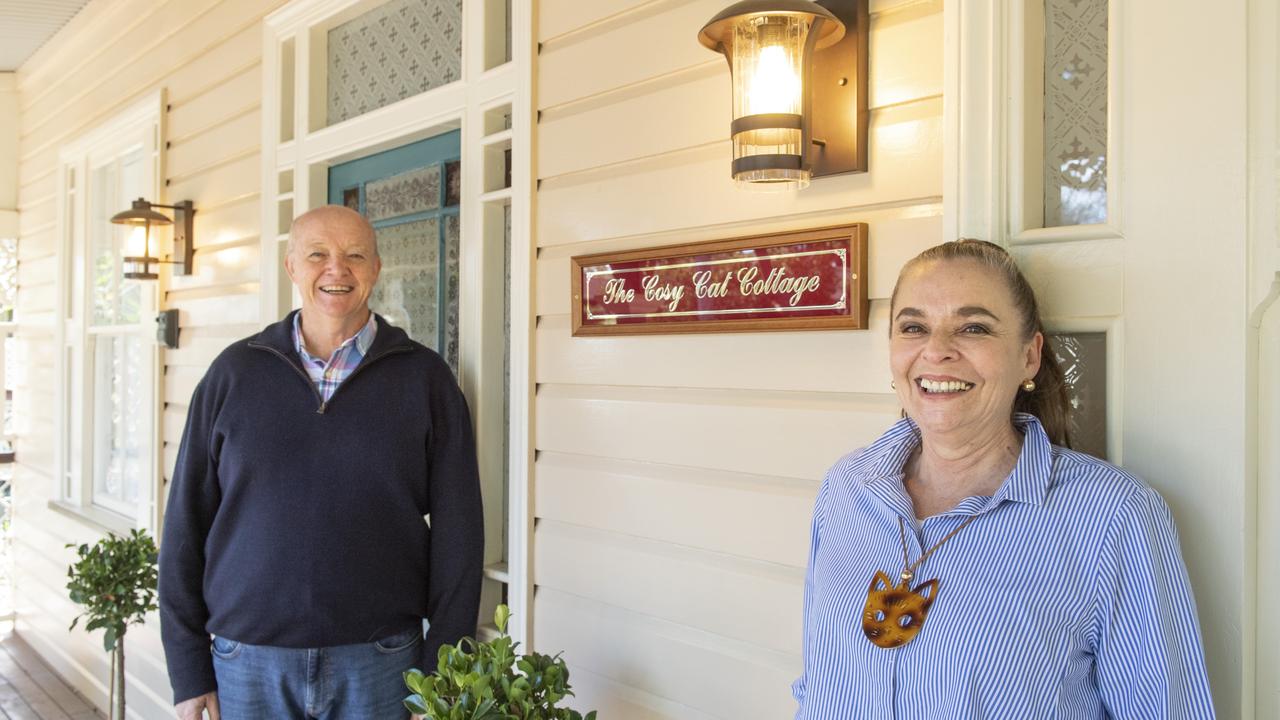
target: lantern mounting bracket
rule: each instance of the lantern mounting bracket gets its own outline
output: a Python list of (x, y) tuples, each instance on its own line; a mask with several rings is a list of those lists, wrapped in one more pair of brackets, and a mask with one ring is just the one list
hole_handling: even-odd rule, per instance
[(868, 171), (868, 34), (869, 18), (866, 0), (816, 0), (815, 4), (825, 8), (845, 24), (845, 34), (837, 43), (814, 52), (808, 80), (810, 110), (808, 118), (810, 147), (806, 148), (806, 159), (813, 177)]

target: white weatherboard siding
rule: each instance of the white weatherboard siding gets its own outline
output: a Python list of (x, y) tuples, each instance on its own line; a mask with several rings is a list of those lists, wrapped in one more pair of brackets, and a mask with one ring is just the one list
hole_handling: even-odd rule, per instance
[[(96, 541), (101, 531), (48, 508), (48, 501), (56, 496), (54, 403), (55, 317), (58, 266), (57, 193), (59, 148), (148, 93), (164, 88), (171, 108), (163, 117), (167, 150), (163, 177), (168, 181), (162, 202), (190, 199), (195, 202), (196, 273), (189, 277), (162, 279), (163, 306), (180, 309), (181, 348), (165, 354), (162, 425), (164, 474), (171, 472), (191, 390), (220, 348), (258, 327), (259, 125), (261, 18), (278, 3), (253, 0), (116, 0), (93, 2), (17, 72), (20, 117), (18, 201), (20, 221), (19, 355), (23, 369), (15, 399), (19, 430), (14, 539), (17, 631), (53, 668), (100, 707), (107, 707), (108, 656), (101, 648), (100, 635), (66, 631), (78, 609), (65, 597), (66, 569), (74, 555), (63, 544)], [(129, 717), (171, 718), (170, 692), (155, 618), (127, 636)]]
[[(620, 718), (780, 718), (795, 712), (788, 685), (800, 672), (800, 611), (810, 512), (822, 473), (838, 456), (875, 438), (898, 414), (887, 367), (887, 300), (901, 262), (942, 239), (942, 2), (871, 2), (870, 173), (820, 179), (800, 193), (760, 194), (737, 190), (730, 177), (729, 80), (725, 61), (696, 42), (696, 33), (727, 1), (545, 0), (539, 4), (538, 138), (536, 432), (533, 643), (542, 651), (566, 651), (581, 708)], [(573, 255), (855, 222), (869, 223), (871, 320), (869, 330), (573, 339), (570, 334), (569, 259)]]

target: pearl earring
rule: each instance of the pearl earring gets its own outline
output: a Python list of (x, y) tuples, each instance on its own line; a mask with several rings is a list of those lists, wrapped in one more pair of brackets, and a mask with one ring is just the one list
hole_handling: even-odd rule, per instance
[(1029, 393), (1034, 391), (1036, 388), (1036, 384), (1033, 379), (1029, 379), (1024, 381), (1021, 386), (1024, 391)]
[(896, 389), (896, 383), (893, 381), (891, 381), (891, 389), (897, 390)]

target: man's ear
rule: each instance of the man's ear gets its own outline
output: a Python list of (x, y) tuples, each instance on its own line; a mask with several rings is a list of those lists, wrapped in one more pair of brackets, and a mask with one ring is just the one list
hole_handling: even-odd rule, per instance
[(294, 268), (294, 255), (291, 249), (286, 252), (284, 263), (286, 271), (291, 281), (295, 281)]

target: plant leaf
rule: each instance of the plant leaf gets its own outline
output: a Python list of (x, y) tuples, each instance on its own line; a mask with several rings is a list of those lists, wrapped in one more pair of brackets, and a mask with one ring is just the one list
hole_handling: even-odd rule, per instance
[(413, 714), (426, 716), (429, 712), (425, 700), (420, 695), (414, 694), (405, 698), (403, 702), (404, 706)]

